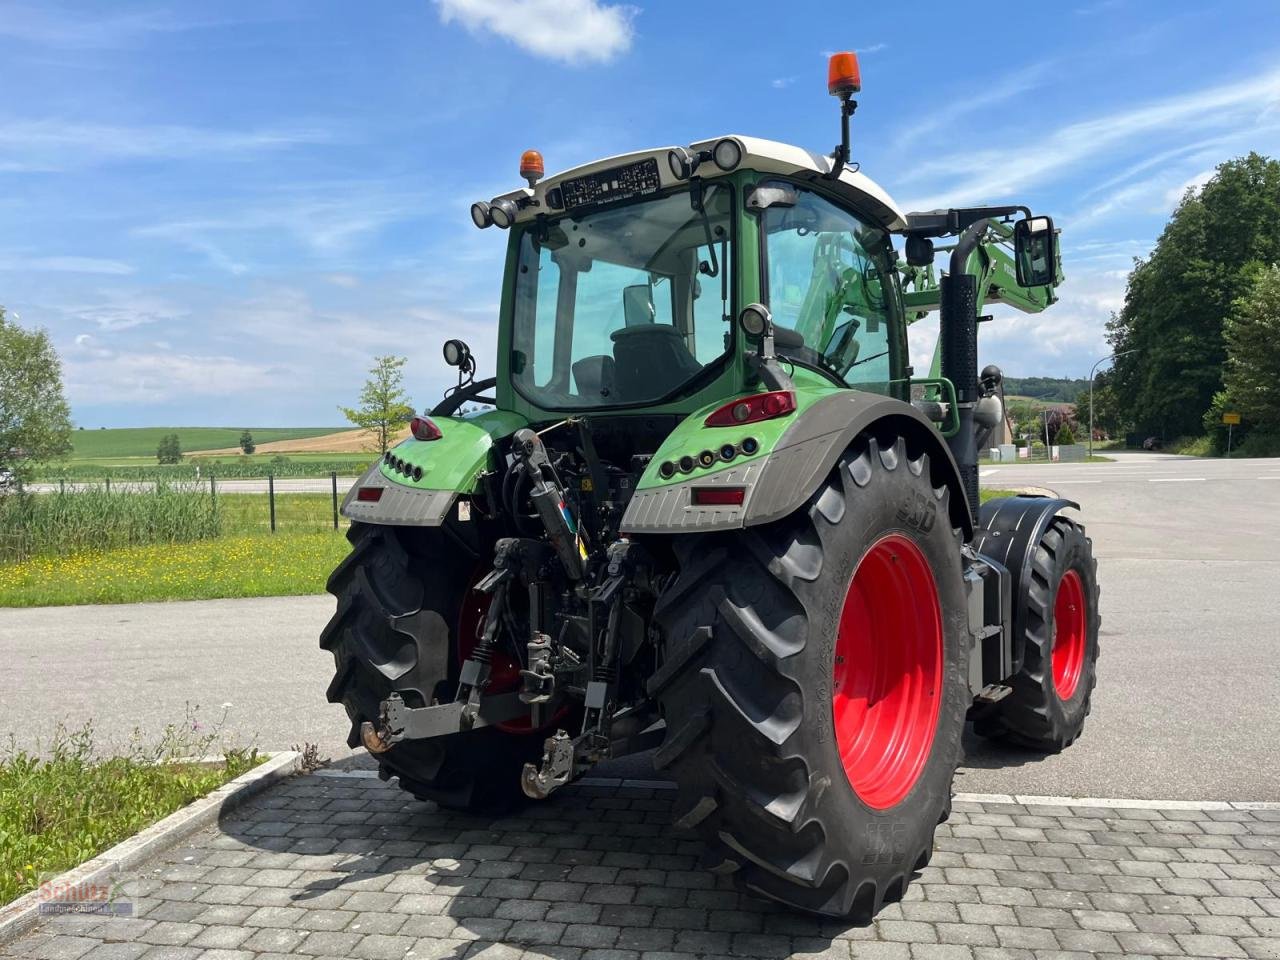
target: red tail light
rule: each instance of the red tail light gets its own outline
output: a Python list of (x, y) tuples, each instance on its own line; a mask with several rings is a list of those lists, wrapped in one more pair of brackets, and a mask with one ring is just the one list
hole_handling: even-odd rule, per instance
[(379, 502), (383, 493), (383, 487), (359, 487), (356, 496), (357, 501), (364, 502)]
[(790, 391), (774, 391), (754, 394), (734, 400), (713, 412), (704, 420), (704, 425), (710, 427), (728, 427), (770, 419), (789, 414), (796, 410), (796, 395)]
[(698, 506), (739, 506), (743, 504), (745, 499), (745, 487), (725, 487), (694, 487), (692, 491), (692, 504)]
[(410, 423), (410, 429), (414, 438), (421, 441), (429, 441), (441, 439), (443, 435), (439, 427), (429, 418), (425, 416), (415, 416)]

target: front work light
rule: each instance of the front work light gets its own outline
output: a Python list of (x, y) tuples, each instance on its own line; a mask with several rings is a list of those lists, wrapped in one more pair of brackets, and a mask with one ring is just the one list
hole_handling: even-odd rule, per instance
[(490, 206), (487, 202), (481, 201), (472, 204), (470, 210), (471, 217), (476, 227), (482, 229), (489, 227), (493, 222), (490, 213)]
[(507, 229), (513, 225), (516, 219), (518, 208), (515, 202), (506, 198), (499, 198), (492, 201), (489, 206), (489, 214), (493, 224), (502, 229)]
[(736, 140), (725, 138), (716, 143), (712, 152), (712, 157), (717, 167), (723, 171), (731, 171), (736, 168), (741, 161), (743, 154), (742, 149)]
[(678, 180), (686, 180), (695, 172), (699, 160), (684, 147), (675, 147), (668, 152), (668, 165), (673, 176)]

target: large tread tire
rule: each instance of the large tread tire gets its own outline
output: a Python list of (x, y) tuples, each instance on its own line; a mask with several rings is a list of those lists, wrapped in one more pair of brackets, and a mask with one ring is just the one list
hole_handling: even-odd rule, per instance
[[(360, 746), (360, 723), (377, 721), (380, 703), (395, 689), (410, 706), (428, 706), (436, 696), (451, 697), (456, 686), (455, 636), (461, 605), (468, 588), (468, 566), (439, 531), (404, 530), (382, 525), (352, 524), (347, 536), (354, 549), (329, 578), (327, 589), (337, 597), (337, 610), (322, 633), (319, 646), (334, 653), (335, 675), (327, 691), (328, 701), (343, 704), (351, 722), (348, 745)], [(381, 778), (398, 777), (400, 787), (417, 797), (447, 807), (480, 813), (506, 810), (524, 800), (518, 784), (522, 765), (541, 756), (542, 737), (489, 729), (428, 740), (403, 741), (375, 756)]]
[[(669, 732), (654, 761), (678, 782), (675, 823), (698, 830), (709, 844), (705, 866), (732, 875), (743, 890), (808, 911), (866, 922), (887, 902), (900, 899), (913, 873), (929, 863), (936, 825), (947, 816), (967, 707), (969, 642), (959, 532), (950, 526), (947, 485), (932, 469), (927, 454), (892, 435), (859, 438), (801, 510), (765, 527), (675, 539), (679, 576), (660, 598), (654, 614), (666, 638), (665, 661), (649, 684), (660, 703)], [(833, 658), (843, 603), (859, 559), (886, 534), (904, 535), (922, 551), (937, 585), (943, 648), (942, 684), (932, 745), (917, 780), (900, 802), (883, 810), (865, 804), (851, 784), (837, 749), (833, 702)]]
[[(1091, 708), (1092, 693), (1096, 683), (1100, 621), (1097, 564), (1083, 526), (1060, 515), (1049, 524), (1031, 556), (1031, 582), (1022, 617), (1024, 628), (1024, 655), (1021, 670), (1007, 683), (1013, 691), (996, 704), (993, 711), (975, 722), (976, 733), (1045, 752), (1057, 752), (1071, 745), (1080, 735)], [(1057, 626), (1054, 615), (1063, 581), (1072, 571), (1080, 579), (1085, 603), (1085, 646), (1082, 670), (1070, 697), (1063, 699), (1054, 683), (1053, 650)]]

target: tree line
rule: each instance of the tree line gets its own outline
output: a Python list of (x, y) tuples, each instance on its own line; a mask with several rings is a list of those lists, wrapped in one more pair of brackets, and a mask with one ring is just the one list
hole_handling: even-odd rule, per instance
[(1099, 377), (1095, 389), (1096, 419), (1118, 431), (1172, 438), (1207, 436), (1210, 445), (1221, 451), (1227, 437), (1221, 414), (1234, 411), (1243, 417), (1234, 439), (1248, 439), (1252, 454), (1280, 453), (1280, 161), (1254, 153), (1221, 164), (1201, 190), (1186, 192), (1148, 258), (1136, 260), (1128, 282), (1123, 308), (1107, 325), (1107, 338), (1117, 357), (1112, 369)]

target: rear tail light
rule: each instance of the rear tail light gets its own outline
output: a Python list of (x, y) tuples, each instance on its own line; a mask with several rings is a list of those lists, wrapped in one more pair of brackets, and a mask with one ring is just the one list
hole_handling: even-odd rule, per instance
[(728, 427), (771, 419), (789, 414), (796, 410), (796, 395), (790, 391), (773, 391), (754, 394), (734, 400), (717, 409), (705, 419), (704, 425), (710, 427)]
[(745, 487), (740, 487), (717, 486), (718, 487), (693, 487), (692, 492), (692, 503), (696, 506), (741, 506), (745, 499)]
[(380, 501), (384, 488), (380, 487), (359, 487), (356, 496), (357, 501), (364, 502), (371, 502), (375, 503)]
[(430, 441), (440, 439), (443, 435), (439, 427), (429, 418), (425, 416), (415, 416), (410, 423), (410, 430), (414, 438), (420, 441)]

